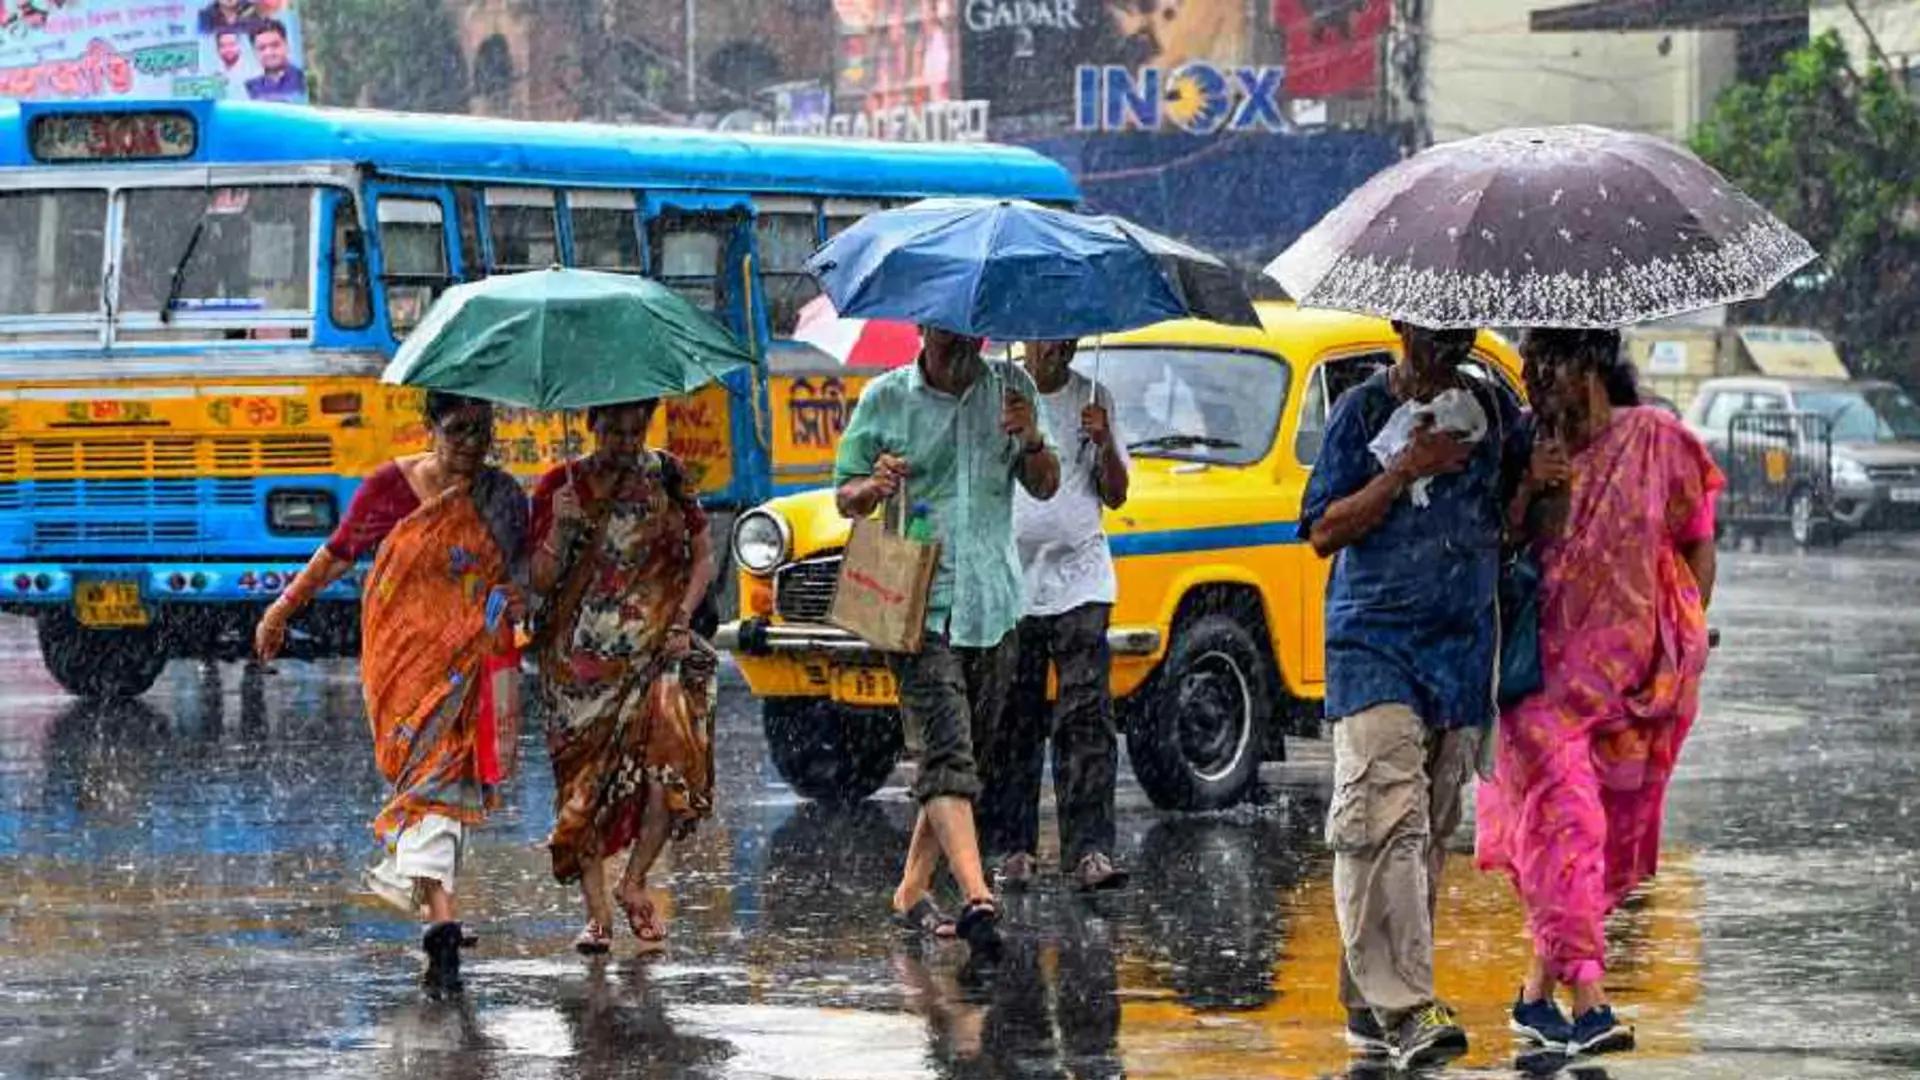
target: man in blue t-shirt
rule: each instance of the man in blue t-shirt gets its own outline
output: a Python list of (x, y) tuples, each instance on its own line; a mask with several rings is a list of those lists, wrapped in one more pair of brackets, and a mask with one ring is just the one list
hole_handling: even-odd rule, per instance
[[(1527, 438), (1516, 398), (1497, 381), (1465, 373), (1476, 333), (1402, 326), (1403, 360), (1343, 395), (1335, 405), (1304, 501), (1299, 532), (1322, 557), (1335, 557), (1325, 602), (1326, 714), (1334, 721), (1335, 791), (1326, 834), (1334, 855), (1335, 902), (1343, 939), (1340, 987), (1351, 1039), (1364, 1049), (1395, 1053), (1408, 1068), (1445, 1061), (1467, 1050), (1466, 1034), (1433, 990), (1433, 916), (1446, 839), (1461, 822), (1461, 790), (1473, 771), (1483, 730), (1494, 719), (1495, 597), (1506, 508)], [(1429, 402), (1457, 389), (1485, 421), (1471, 440), (1424, 420), (1384, 465), (1370, 446), (1401, 406)]]

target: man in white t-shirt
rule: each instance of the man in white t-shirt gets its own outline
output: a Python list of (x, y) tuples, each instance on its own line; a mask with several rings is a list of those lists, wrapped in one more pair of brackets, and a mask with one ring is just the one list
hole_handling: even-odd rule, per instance
[[(1030, 884), (1037, 873), (1040, 787), (1044, 748), (1051, 739), (1061, 839), (1061, 868), (1083, 892), (1122, 887), (1128, 875), (1114, 862), (1114, 806), (1118, 748), (1109, 684), (1108, 622), (1118, 586), (1102, 520), (1102, 508), (1119, 508), (1127, 499), (1130, 462), (1121, 436), (1113, 430), (1111, 394), (1071, 368), (1076, 341), (1028, 342), (1024, 364), (1037, 385), (1048, 426), (1059, 437), (1061, 474), (1057, 493), (1043, 501), (1015, 492), (1014, 535), (1024, 574), (1026, 610), (1019, 626), (1015, 681), (984, 777), (982, 848), (998, 857), (1000, 885), (1017, 890)], [(1058, 673), (1058, 699), (1050, 708), (1046, 696), (1049, 662)]]

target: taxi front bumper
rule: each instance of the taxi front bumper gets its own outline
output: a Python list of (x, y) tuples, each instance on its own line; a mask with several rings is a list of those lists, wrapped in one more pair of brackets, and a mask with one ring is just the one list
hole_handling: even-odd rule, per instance
[[(760, 617), (721, 624), (714, 637), (715, 646), (742, 656), (759, 657), (808, 652), (847, 655), (877, 654), (877, 650), (859, 637), (835, 627), (816, 624), (776, 624)], [(1140, 657), (1158, 655), (1162, 641), (1160, 629), (1151, 627), (1113, 627), (1108, 630), (1109, 649), (1114, 655)]]

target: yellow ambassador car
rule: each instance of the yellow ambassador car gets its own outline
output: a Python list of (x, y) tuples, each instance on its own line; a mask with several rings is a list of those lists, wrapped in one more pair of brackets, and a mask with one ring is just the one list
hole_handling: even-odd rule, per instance
[[(1118, 571), (1119, 595), (1111, 620), (1112, 684), (1133, 770), (1156, 806), (1192, 811), (1228, 806), (1245, 797), (1262, 762), (1283, 756), (1283, 736), (1318, 734), (1324, 678), (1322, 605), (1328, 568), (1295, 534), (1300, 506), (1333, 400), (1397, 357), (1399, 342), (1386, 321), (1265, 303), (1259, 330), (1195, 321), (1171, 322), (1083, 346), (1076, 366), (1109, 388), (1135, 463), (1130, 500), (1104, 518)], [(763, 707), (766, 734), (777, 771), (804, 797), (842, 801), (863, 799), (885, 782), (903, 748), (893, 680), (878, 652), (825, 622), (849, 525), (824, 489), (771, 500), (736, 521), (731, 552), (740, 574), (741, 617), (718, 632)], [(1482, 335), (1470, 373), (1518, 385), (1519, 358), (1510, 345), (1490, 332)]]

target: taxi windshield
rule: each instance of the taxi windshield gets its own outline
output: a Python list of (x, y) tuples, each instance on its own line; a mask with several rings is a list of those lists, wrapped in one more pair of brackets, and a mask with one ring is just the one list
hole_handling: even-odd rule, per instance
[(1287, 364), (1273, 355), (1220, 349), (1147, 346), (1129, 346), (1080, 351), (1074, 368), (1104, 385), (1114, 399), (1114, 424), (1134, 456), (1164, 457), (1239, 465), (1255, 463), (1265, 455), (1274, 440), (1290, 377)]

